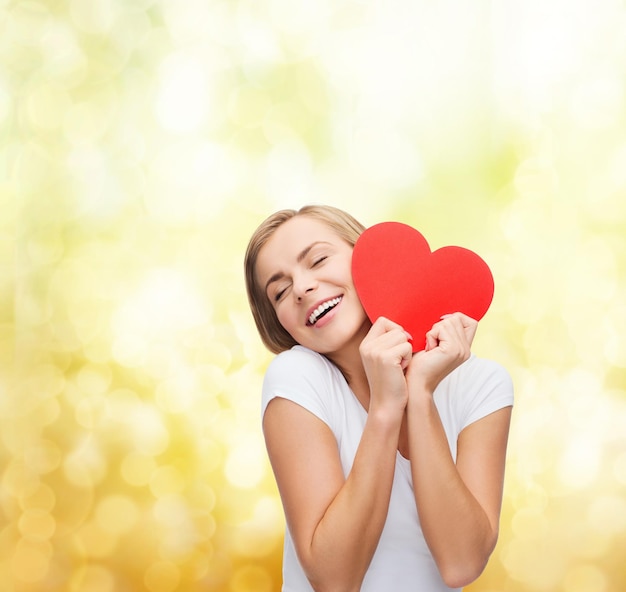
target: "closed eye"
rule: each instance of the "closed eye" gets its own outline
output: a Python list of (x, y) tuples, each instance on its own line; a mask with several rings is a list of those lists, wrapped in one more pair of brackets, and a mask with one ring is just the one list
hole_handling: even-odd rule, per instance
[(277, 302), (279, 301), (284, 294), (286, 292), (287, 288), (283, 288), (283, 289), (276, 293), (274, 297), (274, 301)]
[(312, 266), (313, 267), (314, 267), (321, 263), (329, 257), (327, 256), (321, 256), (313, 261)]

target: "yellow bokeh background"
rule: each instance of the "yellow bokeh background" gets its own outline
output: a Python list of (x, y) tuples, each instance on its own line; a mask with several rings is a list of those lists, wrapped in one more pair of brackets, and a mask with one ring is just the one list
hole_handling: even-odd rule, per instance
[(626, 7), (618, 0), (464, 2), (413, 0), (0, 0), (0, 591), (272, 592), (279, 590), (283, 516), (260, 431), (259, 397), (263, 372), (270, 358), (257, 337), (244, 294), (241, 259), (250, 233), (274, 209), (329, 202), (349, 211), (367, 225), (396, 219), (419, 227), (434, 248), (455, 243), (479, 252), (496, 277), (496, 298), (479, 331), (474, 351), (503, 363), (512, 374), (516, 389), (500, 540), (487, 569), (469, 592), (621, 592), (626, 589), (626, 84)]

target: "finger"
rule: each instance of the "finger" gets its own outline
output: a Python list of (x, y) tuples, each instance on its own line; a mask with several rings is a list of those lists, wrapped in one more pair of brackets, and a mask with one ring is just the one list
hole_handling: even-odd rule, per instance
[(411, 345), (404, 330), (395, 329), (377, 337), (370, 342), (371, 351), (375, 351), (377, 350), (381, 352), (392, 350), (397, 347), (401, 347), (403, 352), (406, 349), (412, 349)]
[(449, 319), (462, 331), (465, 338), (470, 345), (472, 343), (478, 327), (478, 322), (471, 317), (460, 312), (455, 312), (457, 313), (442, 315), (441, 319), (445, 320)]
[(425, 351), (429, 351), (437, 347), (439, 342), (437, 335), (437, 331), (433, 329), (426, 334), (426, 340)]
[(401, 354), (400, 365), (403, 371), (409, 366), (412, 358), (412, 349), (411, 345), (407, 342)]
[(380, 335), (387, 332), (397, 329), (403, 331), (402, 326), (389, 319), (385, 317), (381, 316), (376, 319), (372, 326), (371, 333), (374, 335)]
[[(456, 352), (464, 357), (470, 348), (467, 337), (463, 329), (459, 319), (454, 319), (452, 315), (448, 317), (436, 323), (428, 334), (429, 338), (436, 340), (436, 348), (447, 351), (449, 353)], [(429, 351), (435, 348), (431, 347), (432, 341), (429, 341)]]

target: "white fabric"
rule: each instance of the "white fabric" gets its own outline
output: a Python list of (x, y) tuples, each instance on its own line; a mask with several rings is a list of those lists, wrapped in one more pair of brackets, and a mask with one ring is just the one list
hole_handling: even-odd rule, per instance
[[(262, 395), (262, 413), (273, 398), (280, 397), (294, 401), (315, 415), (328, 425), (336, 437), (344, 475), (349, 474), (368, 414), (351, 391), (339, 369), (321, 355), (301, 346), (296, 346), (290, 350), (279, 354), (271, 363), (264, 379)], [(362, 592), (379, 592), (383, 590), (398, 592), (447, 592), (451, 590), (443, 582), (427, 546), (420, 527), (413, 493), (410, 462), (398, 453), (388, 516), (376, 551), (361, 588)], [(434, 399), (443, 423), (453, 458), (456, 459), (456, 444), (458, 435), (466, 426), (499, 409), (513, 404), (513, 387), (508, 374), (499, 364), (473, 356), (445, 378), (436, 389)], [(299, 564), (288, 530), (285, 536), (283, 566), (283, 592), (309, 592), (313, 590)]]

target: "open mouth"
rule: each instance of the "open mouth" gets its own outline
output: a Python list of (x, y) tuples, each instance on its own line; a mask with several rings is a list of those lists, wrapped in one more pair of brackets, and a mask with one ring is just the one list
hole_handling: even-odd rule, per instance
[(316, 322), (325, 315), (338, 304), (342, 301), (342, 296), (339, 296), (323, 303), (318, 306), (311, 314), (307, 320), (307, 324), (310, 326), (315, 325)]

